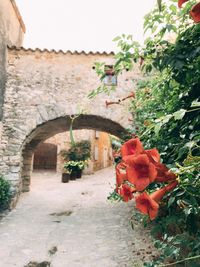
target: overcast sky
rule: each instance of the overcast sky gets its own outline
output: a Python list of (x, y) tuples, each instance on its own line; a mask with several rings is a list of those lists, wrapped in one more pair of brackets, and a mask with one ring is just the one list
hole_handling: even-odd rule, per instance
[(24, 46), (33, 48), (37, 47), (41, 48), (70, 50), (101, 51), (110, 51), (115, 50), (115, 44), (112, 42), (113, 38), (124, 33), (133, 35), (135, 40), (142, 42), (143, 38), (143, 16), (150, 11), (156, 3), (156, 0), (70, 0), (15, 0), (18, 6), (26, 26), (27, 30), (24, 41)]

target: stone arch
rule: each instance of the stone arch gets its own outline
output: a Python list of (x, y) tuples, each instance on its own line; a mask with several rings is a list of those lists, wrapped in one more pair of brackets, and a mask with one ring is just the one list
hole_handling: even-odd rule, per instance
[[(71, 121), (70, 116), (63, 116), (52, 120), (44, 122), (36, 127), (26, 138), (23, 143), (22, 148), (22, 169), (21, 174), (22, 192), (26, 192), (29, 191), (30, 187), (31, 176), (33, 163), (33, 154), (35, 149), (39, 143), (59, 133), (64, 132), (69, 130)], [(120, 138), (122, 135), (127, 133), (124, 127), (118, 123), (106, 118), (100, 116), (94, 115), (89, 115), (83, 114), (74, 120), (73, 127), (74, 130), (79, 129), (90, 129), (107, 132)]]

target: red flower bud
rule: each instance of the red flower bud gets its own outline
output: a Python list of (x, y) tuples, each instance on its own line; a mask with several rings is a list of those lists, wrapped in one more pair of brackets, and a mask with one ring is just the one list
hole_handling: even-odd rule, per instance
[(124, 182), (126, 180), (127, 180), (125, 168), (125, 164), (122, 162), (116, 165), (116, 182), (117, 188), (121, 186)]
[(195, 23), (199, 23), (200, 21), (200, 2), (198, 3), (192, 7), (191, 12), (190, 10), (190, 14), (193, 19)]
[(178, 7), (181, 8), (184, 3), (188, 1), (189, 0), (178, 0)]

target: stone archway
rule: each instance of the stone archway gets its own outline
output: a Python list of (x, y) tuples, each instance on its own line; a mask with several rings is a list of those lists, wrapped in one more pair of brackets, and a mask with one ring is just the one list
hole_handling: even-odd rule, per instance
[(0, 146), (0, 171), (11, 184), (15, 203), (20, 193), (29, 189), (31, 168), (33, 157), (33, 151), (40, 142), (56, 134), (69, 130), (70, 120), (69, 116), (77, 113), (81, 108), (87, 115), (80, 115), (74, 123), (74, 129), (92, 129), (106, 132), (118, 136), (122, 134), (128, 126), (130, 114), (127, 108), (127, 101), (122, 102), (118, 101), (118, 105), (106, 105), (107, 101), (115, 101), (121, 99), (128, 94), (134, 89), (133, 83), (133, 79), (136, 80), (140, 77), (137, 71), (124, 73), (118, 76), (117, 90), (110, 95), (99, 95), (92, 100), (88, 98), (88, 94), (99, 86), (99, 79), (93, 68), (95, 62), (104, 62), (109, 65), (114, 63), (113, 54), (101, 53), (65, 52), (61, 51), (35, 50), (13, 47), (8, 49), (7, 61), (7, 79), (4, 98), (2, 128), (0, 132), (1, 141)]
[[(21, 192), (26, 192), (30, 190), (31, 175), (32, 171), (33, 163), (33, 154), (35, 149), (39, 143), (56, 134), (63, 132), (68, 131), (70, 126), (71, 120), (69, 116), (64, 116), (44, 123), (35, 128), (30, 134), (24, 141), (22, 149), (22, 157), (21, 161), (23, 162), (22, 167), (21, 175), (19, 184), (22, 184)], [(121, 138), (122, 135), (127, 133), (125, 129), (119, 124), (113, 121), (99, 116), (91, 115), (86, 115), (84, 114), (75, 119), (73, 125), (73, 130), (80, 129), (91, 129), (106, 132)]]

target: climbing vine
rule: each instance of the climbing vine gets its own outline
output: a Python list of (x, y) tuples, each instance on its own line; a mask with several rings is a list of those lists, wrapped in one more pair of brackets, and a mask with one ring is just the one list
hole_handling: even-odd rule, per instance
[[(199, 170), (200, 162), (200, 26), (200, 3), (195, 0), (174, 0), (162, 1), (158, 0), (158, 5), (154, 10), (145, 16), (144, 25), (144, 31), (151, 36), (145, 40), (144, 47), (133, 41), (132, 37), (123, 35), (115, 38), (119, 51), (115, 56), (116, 62), (114, 69), (116, 74), (134, 69), (135, 64), (139, 65), (144, 74), (144, 78), (137, 82), (137, 89), (131, 102), (130, 109), (133, 115), (133, 121), (132, 126), (134, 138), (124, 143), (121, 148), (121, 159), (118, 155), (116, 167), (116, 188), (109, 199), (129, 201), (135, 196), (136, 208), (146, 216), (140, 218), (145, 224), (150, 223), (152, 227), (152, 234), (155, 239), (155, 246), (161, 250), (160, 257), (151, 263), (146, 263), (145, 266), (174, 266), (178, 263), (193, 267), (199, 266), (200, 254), (200, 178)], [(92, 92), (90, 98), (101, 92), (109, 92), (109, 88), (103, 86)], [(103, 79), (104, 64), (96, 64), (97, 74)]]

